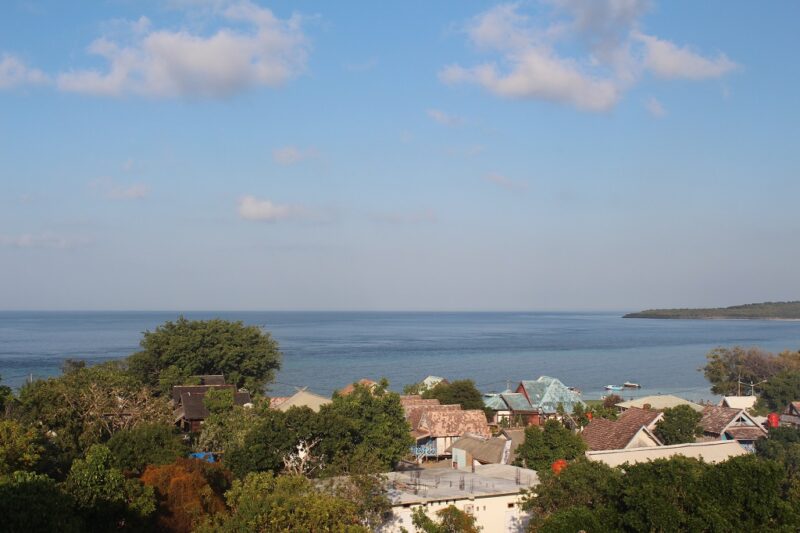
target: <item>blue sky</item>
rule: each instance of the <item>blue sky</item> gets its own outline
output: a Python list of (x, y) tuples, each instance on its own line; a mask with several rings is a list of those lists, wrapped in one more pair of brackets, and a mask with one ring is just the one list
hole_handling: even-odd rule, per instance
[(800, 4), (789, 2), (580, 0), (409, 2), (258, 2), (254, 0), (117, 0), (82, 2), (8, 0), (0, 12), (0, 309), (456, 309), (634, 309), (642, 307), (718, 305), (800, 298), (800, 218), (797, 214), (800, 123), (798, 97)]

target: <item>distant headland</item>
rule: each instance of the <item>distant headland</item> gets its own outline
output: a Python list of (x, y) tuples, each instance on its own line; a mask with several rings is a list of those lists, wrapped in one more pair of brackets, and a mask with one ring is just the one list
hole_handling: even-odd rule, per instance
[(623, 318), (683, 319), (771, 319), (800, 320), (800, 301), (789, 301), (787, 302), (770, 302), (746, 304), (720, 308), (698, 308), (692, 309), (688, 308), (672, 309), (652, 309), (626, 314)]

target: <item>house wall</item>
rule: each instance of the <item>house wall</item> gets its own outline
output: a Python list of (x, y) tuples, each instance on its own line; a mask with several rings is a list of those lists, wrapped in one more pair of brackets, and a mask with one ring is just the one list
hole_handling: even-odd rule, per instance
[[(437, 511), (452, 505), (475, 516), (477, 525), (482, 528), (482, 533), (521, 533), (525, 531), (529, 518), (528, 514), (520, 510), (519, 501), (519, 494), (491, 496), (472, 499), (467, 498), (427, 503), (422, 505), (429, 517), (434, 518)], [(392, 518), (390, 522), (378, 531), (382, 533), (400, 533), (404, 527), (408, 531), (414, 531), (411, 517), (413, 512), (419, 505), (414, 505), (407, 507), (401, 505), (392, 507)]]
[(626, 449), (630, 448), (653, 447), (660, 445), (649, 436), (644, 431), (640, 430), (634, 437), (629, 444), (625, 447)]

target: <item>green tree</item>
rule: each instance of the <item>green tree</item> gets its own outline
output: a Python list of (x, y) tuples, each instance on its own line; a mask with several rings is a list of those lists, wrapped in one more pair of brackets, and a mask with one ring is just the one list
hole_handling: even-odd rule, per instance
[(703, 430), (699, 423), (702, 418), (702, 414), (696, 411), (687, 405), (680, 405), (673, 408), (668, 408), (663, 411), (664, 417), (656, 423), (655, 433), (661, 442), (666, 445), (686, 443), (695, 441), (697, 437), (703, 435)]
[(9, 476), (0, 476), (0, 530), (11, 532), (53, 532), (78, 533), (90, 530), (75, 511), (75, 502), (69, 495), (60, 490), (54, 480), (43, 474), (19, 471)]
[(438, 399), (442, 405), (449, 405), (460, 404), (464, 410), (477, 409), (484, 410), (484, 403), (482, 394), (476, 387), (473, 380), (466, 379), (450, 382), (452, 383), (441, 382), (432, 388), (424, 391), (422, 394), (423, 398), (434, 399)]
[[(539, 472), (539, 485), (533, 490), (527, 493), (523, 499), (522, 508), (532, 513), (532, 526), (539, 527), (550, 520), (551, 515), (562, 513), (570, 509), (585, 509), (591, 512), (594, 518), (603, 521), (608, 527), (602, 529), (595, 527), (588, 530), (611, 530), (615, 515), (612, 511), (622, 485), (622, 472), (599, 462), (595, 462), (582, 458), (575, 461), (557, 475), (547, 468)], [(575, 515), (563, 515), (551, 525), (573, 522), (576, 518), (586, 513)]]
[(229, 388), (212, 388), (207, 391), (203, 398), (204, 405), (210, 414), (223, 414), (231, 411), (234, 406), (234, 391)]
[(648, 531), (671, 532), (716, 530), (713, 526), (720, 516), (719, 510), (711, 509), (703, 503), (708, 494), (702, 483), (703, 476), (711, 466), (697, 460), (678, 456), (668, 460), (661, 459), (627, 466), (617, 501), (622, 527), (630, 531)]
[(320, 410), (320, 452), (329, 460), (339, 454), (354, 454), (360, 447), (363, 451), (372, 453), (384, 470), (388, 470), (407, 454), (413, 441), (398, 394), (388, 391), (388, 382), (384, 379), (373, 389), (358, 384), (352, 393), (345, 396), (335, 395), (331, 404), (323, 406)]
[(318, 491), (309, 480), (301, 476), (276, 476), (267, 472), (248, 474), (244, 480), (235, 480), (232, 489), (225, 494), (230, 513), (217, 515), (198, 529), (199, 533), (260, 531), (291, 532), (299, 531), (322, 532), (367, 533), (368, 529), (363, 525), (356, 506), (347, 500)]
[(203, 423), (201, 432), (194, 444), (195, 451), (204, 452), (225, 452), (236, 447), (243, 448), (245, 438), (250, 431), (256, 426), (269, 405), (265, 402), (252, 408), (247, 408), (235, 405), (230, 411), (219, 413), (212, 413)]
[(44, 449), (41, 436), (37, 430), (31, 427), (27, 427), (13, 420), (0, 420), (0, 475), (10, 474), (18, 470), (31, 470), (36, 466)]
[(525, 431), (525, 440), (517, 449), (517, 455), (516, 464), (539, 471), (549, 470), (554, 461), (561, 459), (572, 460), (582, 456), (586, 450), (586, 445), (579, 435), (574, 433), (557, 420), (547, 420), (543, 429), (537, 426), (528, 426)]
[(165, 424), (143, 424), (133, 428), (119, 431), (112, 436), (106, 444), (111, 452), (113, 465), (127, 473), (140, 476), (148, 465), (155, 465), (168, 464), (188, 453), (188, 447), (181, 435), (174, 426)]
[(736, 395), (743, 391), (740, 381), (746, 384), (757, 383), (770, 378), (781, 372), (789, 370), (800, 371), (800, 352), (793, 352), (785, 351), (776, 356), (758, 348), (744, 348), (737, 346), (732, 348), (716, 348), (707, 354), (707, 363), (703, 368), (705, 377), (712, 385), (711, 391), (715, 394), (722, 395)]
[(284, 467), (283, 459), (292, 451), (301, 438), (313, 438), (314, 428), (308, 428), (308, 433), (300, 436), (289, 428), (288, 419), (296, 412), (284, 412), (276, 410), (267, 410), (256, 420), (254, 425), (246, 433), (241, 444), (225, 450), (224, 463), (237, 477), (241, 478), (252, 472), (267, 472), (280, 473)]
[(799, 531), (797, 506), (786, 500), (783, 491), (785, 472), (778, 462), (767, 460), (749, 454), (742, 456), (734, 457), (711, 468), (706, 472), (703, 481), (703, 486), (708, 495), (710, 507), (722, 510), (714, 519), (715, 526), (721, 530), (736, 531), (750, 531), (779, 529), (790, 525), (792, 531)]
[(5, 385), (2, 385), (2, 377), (0, 374), (0, 417), (4, 416), (8, 411), (10, 409), (13, 402), (14, 398), (13, 392), (11, 388)]
[(14, 414), (21, 422), (37, 428), (47, 437), (46, 465), (45, 469), (59, 480), (65, 476), (72, 461), (76, 458), (82, 456), (91, 445), (104, 442), (117, 431), (131, 428), (143, 423), (172, 422), (172, 415), (167, 401), (162, 398), (154, 398), (148, 389), (126, 372), (124, 366), (117, 361), (88, 367), (70, 366), (62, 376), (33, 382), (22, 387)]
[(769, 378), (766, 383), (761, 384), (761, 401), (769, 410), (778, 411), (782, 411), (790, 402), (800, 400), (800, 372), (792, 370), (783, 371)]
[(425, 533), (478, 533), (483, 529), (477, 526), (475, 517), (459, 509), (453, 505), (450, 505), (436, 512), (438, 519), (435, 520), (429, 517), (422, 506), (418, 506), (412, 513), (412, 522), (418, 532)]
[(95, 531), (113, 531), (124, 525), (136, 526), (145, 524), (156, 509), (155, 498), (153, 489), (142, 485), (138, 479), (126, 479), (120, 470), (112, 467), (112, 456), (109, 449), (101, 445), (94, 445), (88, 451), (84, 459), (75, 459), (63, 487), (75, 500), (78, 510)]
[(246, 326), (240, 321), (234, 322), (218, 319), (204, 321), (188, 320), (181, 316), (176, 322), (169, 321), (152, 331), (146, 331), (140, 343), (142, 350), (129, 358), (130, 371), (141, 381), (168, 393), (173, 385), (178, 384), (193, 375), (214, 374), (224, 374), (228, 382), (235, 384), (237, 388), (246, 387), (250, 390), (260, 392), (273, 378), (280, 366), (281, 356), (277, 342), (268, 334), (256, 326)]

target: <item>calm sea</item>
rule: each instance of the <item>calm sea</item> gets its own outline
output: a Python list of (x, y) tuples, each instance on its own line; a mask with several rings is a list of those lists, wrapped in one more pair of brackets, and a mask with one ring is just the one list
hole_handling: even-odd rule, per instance
[[(190, 319), (225, 318), (259, 326), (270, 332), (279, 342), (284, 355), (283, 367), (270, 391), (278, 396), (292, 392), (294, 386), (304, 386), (325, 395), (359, 378), (388, 378), (396, 391), (431, 374), (455, 379), (472, 378), (482, 391), (503, 390), (507, 384), (548, 374), (582, 390), (586, 398), (601, 397), (605, 385), (632, 380), (645, 386), (636, 394), (675, 393), (694, 400), (712, 398), (700, 369), (709, 350), (718, 346), (759, 346), (772, 351), (800, 349), (800, 321), (671, 320), (621, 319), (621, 313), (523, 312), (489, 313), (309, 312), (188, 312), (183, 314)], [(141, 333), (178, 316), (175, 312), (0, 312), (0, 373), (4, 383), (18, 386), (27, 379), (57, 375), (64, 358), (80, 358), (92, 363), (126, 356), (137, 349)]]

